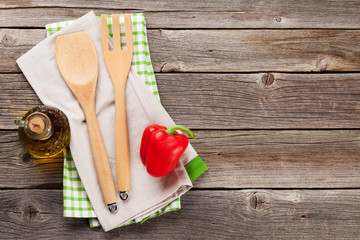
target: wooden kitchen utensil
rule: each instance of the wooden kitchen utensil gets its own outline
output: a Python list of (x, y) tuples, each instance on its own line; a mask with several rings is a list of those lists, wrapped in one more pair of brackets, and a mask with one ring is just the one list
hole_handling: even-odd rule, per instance
[(125, 100), (125, 91), (128, 74), (131, 64), (133, 53), (133, 47), (132, 28), (131, 17), (128, 13), (124, 15), (125, 21), (125, 26), (126, 50), (121, 49), (120, 29), (119, 22), (119, 15), (112, 15), (113, 25), (113, 50), (109, 51), (108, 37), (107, 20), (105, 15), (101, 15), (101, 35), (102, 49), (107, 68), (113, 83), (115, 98), (115, 133), (116, 161), (117, 183), (120, 198), (123, 200), (127, 200), (128, 196), (128, 192), (130, 189), (130, 163), (129, 148), (127, 124)]
[(116, 212), (117, 208), (117, 200), (115, 187), (106, 151), (100, 129), (98, 123), (95, 110), (95, 92), (98, 74), (98, 61), (96, 51), (93, 43), (89, 35), (85, 32), (78, 32), (57, 37), (56, 42), (56, 58), (59, 69), (64, 80), (79, 102), (84, 113), (86, 119), (90, 142), (98, 179), (104, 200), (111, 212)]

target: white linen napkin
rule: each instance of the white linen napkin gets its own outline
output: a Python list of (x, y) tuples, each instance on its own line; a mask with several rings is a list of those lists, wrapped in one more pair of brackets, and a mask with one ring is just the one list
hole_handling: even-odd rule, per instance
[(139, 149), (143, 130), (150, 124), (156, 124), (163, 125), (168, 127), (175, 124), (164, 108), (149, 91), (135, 70), (131, 69), (127, 82), (126, 91), (126, 103), (130, 150), (131, 188), (128, 201), (121, 201), (118, 195), (118, 213), (111, 214), (104, 203), (98, 182), (95, 167), (93, 162), (84, 114), (78, 102), (62, 78), (57, 66), (55, 55), (55, 44), (57, 36), (85, 30), (93, 40), (97, 52), (99, 63), (99, 72), (96, 93), (96, 110), (98, 120), (106, 148), (115, 184), (116, 184), (115, 149), (115, 114), (114, 95), (112, 83), (104, 62), (101, 46), (101, 31), (100, 23), (94, 13), (90, 12), (59, 32), (45, 39), (17, 60), (17, 63), (43, 104), (56, 107), (65, 113), (69, 120), (71, 131), (71, 137), (70, 146), (74, 161), (86, 191), (96, 214), (105, 231), (118, 227), (132, 219), (139, 220), (155, 212), (183, 194), (191, 188), (192, 184), (183, 166), (198, 155), (190, 144), (176, 167), (169, 175), (159, 178), (154, 178), (148, 174), (140, 159)]

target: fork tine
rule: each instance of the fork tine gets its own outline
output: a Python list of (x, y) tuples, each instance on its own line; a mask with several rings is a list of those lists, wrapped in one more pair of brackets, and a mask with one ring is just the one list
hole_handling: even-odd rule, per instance
[(103, 52), (109, 52), (108, 36), (107, 19), (106, 15), (101, 15), (101, 40), (102, 48)]
[(116, 51), (120, 50), (121, 52), (121, 40), (120, 31), (119, 16), (118, 14), (114, 14), (113, 16), (112, 14), (113, 28), (113, 39), (114, 45), (113, 50)]
[(126, 42), (126, 49), (125, 51), (133, 52), (133, 35), (132, 28), (131, 15), (129, 14), (125, 14), (124, 17), (125, 24)]

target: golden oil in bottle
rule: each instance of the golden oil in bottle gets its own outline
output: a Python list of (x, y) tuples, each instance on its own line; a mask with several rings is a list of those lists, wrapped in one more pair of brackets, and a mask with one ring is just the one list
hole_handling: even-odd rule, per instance
[(33, 108), (24, 115), (21, 120), (15, 120), (14, 123), (19, 127), (18, 130), (19, 138), (26, 151), (37, 158), (48, 158), (59, 154), (68, 146), (70, 139), (70, 127), (67, 118), (63, 112), (55, 108), (47, 106), (38, 106)]

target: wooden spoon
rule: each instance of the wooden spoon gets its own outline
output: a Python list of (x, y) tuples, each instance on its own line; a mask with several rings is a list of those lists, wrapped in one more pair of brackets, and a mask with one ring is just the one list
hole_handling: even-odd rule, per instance
[(90, 142), (98, 179), (104, 200), (111, 212), (116, 212), (117, 208), (117, 200), (115, 187), (106, 151), (101, 133), (96, 116), (95, 105), (95, 92), (98, 74), (98, 59), (94, 45), (89, 35), (85, 32), (78, 32), (57, 37), (56, 42), (56, 58), (59, 69), (64, 80), (79, 102), (84, 113), (86, 119)]

